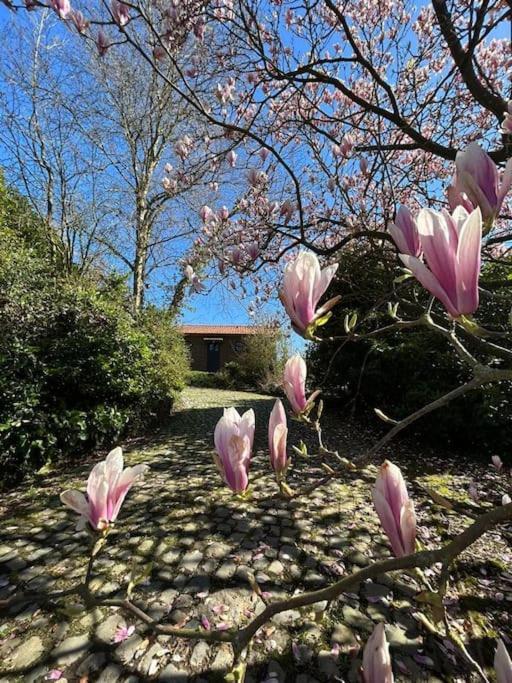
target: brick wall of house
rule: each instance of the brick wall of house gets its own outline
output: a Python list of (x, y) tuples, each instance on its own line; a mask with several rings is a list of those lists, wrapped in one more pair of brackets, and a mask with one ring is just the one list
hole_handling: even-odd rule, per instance
[(240, 335), (232, 334), (226, 335), (206, 334), (194, 334), (186, 333), (185, 340), (189, 346), (191, 357), (191, 370), (207, 371), (207, 351), (208, 341), (214, 338), (220, 340), (220, 369), (222, 369), (226, 363), (236, 360), (245, 339), (245, 335)]

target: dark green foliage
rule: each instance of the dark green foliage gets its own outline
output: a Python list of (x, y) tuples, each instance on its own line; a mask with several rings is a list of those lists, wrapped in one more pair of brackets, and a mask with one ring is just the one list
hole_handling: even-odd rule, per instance
[(182, 338), (165, 316), (154, 310), (146, 311), (139, 321), (134, 321), (125, 289), (118, 278), (105, 279), (58, 275), (44, 236), (44, 228), (33, 219), (31, 234), (17, 229), (12, 200), (5, 211), (5, 197), (0, 196), (0, 274), (0, 459), (3, 484), (21, 479), (26, 472), (39, 468), (48, 461), (64, 457), (77, 457), (91, 448), (112, 446), (122, 433), (169, 415), (175, 394), (182, 388), (188, 367), (188, 355)]
[[(383, 335), (373, 339), (343, 344), (339, 342), (311, 345), (308, 355), (308, 369), (312, 384), (322, 387), (325, 396), (335, 399), (338, 411), (341, 402), (345, 410), (366, 414), (378, 425), (382, 424), (372, 411), (377, 407), (394, 420), (402, 418), (441, 396), (469, 379), (470, 372), (444, 338), (422, 327)], [(352, 252), (344, 255), (340, 264), (338, 281), (332, 285), (328, 295), (342, 294), (343, 298), (330, 322), (320, 331), (321, 336), (345, 335), (343, 327), (345, 314), (358, 313), (358, 332), (363, 333), (382, 327), (393, 322), (386, 313), (387, 301), (396, 302), (401, 296), (413, 303), (400, 305), (399, 314), (405, 319), (414, 319), (419, 315), (428, 298), (420, 287), (411, 280), (394, 286), (393, 281), (398, 273), (394, 259), (388, 263), (367, 253)], [(414, 431), (435, 445), (470, 449), (486, 457), (495, 452), (500, 453), (512, 447), (512, 384), (504, 382), (473, 391), (419, 420), (409, 431)], [(512, 305), (512, 289), (507, 284), (511, 268), (506, 265), (483, 268), (481, 283), (485, 291), (487, 283), (494, 290), (482, 293), (480, 307), (475, 317), (479, 324), (489, 329), (507, 329), (509, 313)], [(462, 340), (483, 363), (489, 360), (470, 337)], [(433, 317), (446, 326), (441, 306), (434, 303)], [(500, 338), (499, 343), (506, 345), (508, 340)], [(378, 300), (381, 306), (371, 309)]]
[(229, 388), (226, 376), (223, 371), (214, 373), (203, 371), (190, 371), (187, 376), (187, 385), (200, 388), (225, 389)]

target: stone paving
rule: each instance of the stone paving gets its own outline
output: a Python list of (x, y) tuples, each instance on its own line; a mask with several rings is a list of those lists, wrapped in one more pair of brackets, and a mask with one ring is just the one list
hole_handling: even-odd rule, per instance
[[(146, 462), (150, 468), (143, 483), (131, 490), (106, 548), (97, 561), (93, 589), (104, 595), (121, 597), (133, 565), (152, 565), (150, 574), (134, 593), (134, 601), (163, 622), (193, 628), (243, 625), (263, 608), (262, 600), (253, 592), (247, 577), (252, 573), (270, 600), (324, 585), (389, 553), (371, 505), (370, 492), (376, 469), (371, 464), (359, 475), (322, 486), (306, 497), (285, 501), (273, 496), (278, 491), (269, 473), (265, 443), (266, 423), (273, 401), (265, 395), (189, 388), (168, 430), (149, 443), (132, 442), (124, 452), (127, 463)], [(44, 680), (52, 669), (62, 673), (60, 680), (111, 683), (118, 681), (218, 681), (229, 671), (233, 660), (230, 646), (153, 635), (132, 617), (110, 607), (87, 612), (74, 596), (61, 606), (29, 604), (0, 615), (0, 683)], [(247, 681), (357, 681), (362, 646), (376, 623), (385, 619), (397, 680), (447, 681), (472, 680), (448, 642), (425, 633), (416, 617), (412, 597), (418, 588), (412, 578), (401, 575), (362, 584), (357, 593), (345, 594), (332, 603), (281, 613), (259, 632), (250, 651)], [(0, 600), (20, 587), (52, 590), (69, 586), (84, 574), (88, 535), (75, 532), (76, 517), (59, 503), (58, 492), (73, 485), (82, 489), (93, 460), (69, 472), (53, 473), (4, 496), (0, 513)], [(258, 423), (250, 500), (241, 503), (222, 487), (211, 459), (213, 429), (224, 405), (255, 408)], [(476, 595), (492, 601), (492, 576), (504, 571), (498, 562), (511, 561), (506, 539), (494, 533), (494, 570), (487, 560), (487, 546), (481, 545), (465, 560), (489, 585), (477, 585)], [(289, 484), (296, 489), (325, 475), (318, 459), (312, 456), (297, 462)], [(512, 583), (504, 584), (501, 600), (491, 605), (488, 620), (501, 632), (508, 627)], [(456, 530), (457, 521), (446, 524), (441, 509), (427, 501), (419, 506), (420, 523), (426, 514), (441, 527), (440, 537)], [(488, 633), (481, 623), (477, 645), (487, 660)], [(310, 439), (302, 425), (294, 425), (290, 442)], [(121, 626), (136, 628), (123, 642), (113, 642)], [(467, 613), (460, 612), (461, 629), (467, 624)]]

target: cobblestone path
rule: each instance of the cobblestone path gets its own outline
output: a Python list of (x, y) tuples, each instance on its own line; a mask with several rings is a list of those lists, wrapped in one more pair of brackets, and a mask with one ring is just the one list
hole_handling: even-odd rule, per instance
[[(188, 389), (168, 429), (150, 442), (131, 442), (124, 451), (127, 464), (146, 462), (150, 468), (144, 480), (129, 493), (116, 527), (97, 563), (93, 584), (96, 592), (121, 597), (133, 564), (153, 565), (148, 579), (138, 588), (133, 599), (155, 617), (187, 627), (241, 625), (262, 608), (262, 602), (251, 589), (247, 578), (250, 571), (271, 600), (326, 584), (390, 552), (371, 505), (370, 492), (376, 469), (371, 465), (359, 476), (322, 485), (308, 496), (287, 502), (272, 496), (277, 490), (269, 471), (266, 449), (266, 424), (273, 400), (263, 395), (203, 389)], [(87, 610), (72, 598), (62, 609), (31, 604), (0, 615), (0, 683), (45, 680), (51, 670), (62, 681), (220, 681), (232, 666), (231, 647), (153, 635), (138, 622), (114, 609)], [(470, 680), (463, 663), (447, 641), (426, 633), (414, 615), (415, 579), (401, 575), (363, 584), (356, 593), (343, 595), (333, 603), (280, 614), (259, 632), (250, 653), (247, 681), (296, 681), (300, 683), (335, 680), (357, 681), (362, 646), (377, 621), (385, 620), (398, 680), (445, 681)], [(93, 460), (66, 472), (53, 472), (3, 496), (0, 509), (0, 599), (8, 596), (20, 586), (51, 590), (68, 586), (84, 574), (88, 536), (75, 531), (76, 517), (61, 505), (58, 495), (65, 487), (83, 488)], [(494, 629), (511, 635), (508, 621), (512, 595), (511, 554), (506, 538), (494, 533), (492, 551), (482, 542), (460, 564), (475, 577), (465, 584), (463, 568), (457, 575), (457, 594), (468, 595), (468, 606), (459, 605), (460, 629), (464, 631), (475, 609), (486, 616), (478, 621), (473, 654), (488, 660)], [(211, 457), (214, 426), (224, 405), (256, 409), (256, 451), (251, 476), (252, 498), (241, 504), (222, 487)], [(446, 512), (425, 498), (419, 501), (419, 515), (441, 539), (470, 520), (446, 521)], [(297, 489), (325, 475), (317, 458), (311, 456), (296, 463), (290, 484)], [(121, 627), (136, 627), (131, 636), (117, 644), (113, 639)], [(442, 483), (460, 490), (465, 478), (456, 473)], [(294, 425), (289, 443), (308, 438), (301, 425)], [(339, 440), (346, 451), (355, 437), (346, 435)], [(478, 607), (469, 605), (471, 599), (481, 600)], [(497, 576), (501, 585), (499, 596), (495, 589)]]

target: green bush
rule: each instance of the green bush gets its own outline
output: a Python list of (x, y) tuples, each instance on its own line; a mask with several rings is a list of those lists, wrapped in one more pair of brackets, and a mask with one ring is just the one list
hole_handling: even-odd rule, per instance
[(214, 373), (203, 371), (189, 371), (187, 378), (187, 385), (194, 387), (203, 388), (224, 389), (228, 388), (228, 382), (226, 376), (223, 371)]
[(28, 472), (39, 468), (48, 461), (64, 457), (77, 457), (91, 448), (110, 447), (125, 431), (138, 429), (169, 414), (175, 395), (183, 386), (188, 367), (188, 356), (183, 339), (167, 316), (155, 310), (147, 310), (137, 322), (132, 317), (127, 292), (119, 277), (103, 279), (96, 274), (89, 278), (58, 274), (42, 239), (39, 245), (7, 222), (6, 216), (12, 218), (12, 214), (0, 211), (5, 220), (0, 226), (0, 406), (0, 464), (4, 484), (19, 480)]
[(287, 348), (286, 341), (282, 333), (278, 328), (270, 326), (265, 332), (245, 337), (243, 347), (236, 360), (226, 364), (224, 370), (228, 384), (234, 388), (257, 390), (274, 393), (281, 383), (283, 370), (287, 355)]
[[(351, 343), (334, 342), (311, 346), (308, 353), (308, 372), (312, 383), (323, 388), (324, 397), (332, 398), (339, 412), (341, 401), (346, 410), (369, 415), (376, 424), (382, 424), (373, 413), (374, 408), (379, 408), (392, 418), (401, 419), (468, 380), (471, 374), (445, 339), (423, 328), (416, 328)], [(512, 387), (510, 382), (503, 382), (473, 391), (422, 418), (408, 429), (435, 445), (474, 450), (487, 458), (496, 448), (500, 452), (512, 446)], [(345, 316), (357, 312), (361, 331), (369, 331), (393, 322), (385, 313), (387, 300), (396, 301), (393, 281), (397, 274), (395, 261), (388, 263), (367, 253), (354, 251), (343, 256), (338, 280), (332, 285), (329, 295), (342, 294), (342, 299), (328, 325), (321, 330), (321, 336), (345, 336), (343, 324)], [(506, 281), (511, 268), (505, 264), (501, 266), (484, 267), (481, 280), (484, 289), (504, 283), (495, 297), (483, 292), (476, 318), (481, 325), (492, 328), (506, 325), (512, 302), (512, 292)], [(424, 305), (428, 299), (423, 290), (411, 281), (403, 286), (412, 287), (420, 304)], [(421, 306), (406, 311), (402, 303), (399, 311), (405, 319), (414, 319), (421, 310)], [(468, 338), (464, 341), (478, 358), (478, 345)], [(372, 308), (376, 301), (385, 301), (379, 309)], [(442, 311), (436, 302), (433, 313)]]

